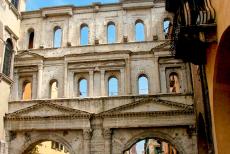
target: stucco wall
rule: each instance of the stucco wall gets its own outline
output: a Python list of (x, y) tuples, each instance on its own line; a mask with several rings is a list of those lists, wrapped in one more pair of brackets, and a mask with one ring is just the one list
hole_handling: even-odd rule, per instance
[(10, 90), (10, 86), (7, 82), (3, 81), (0, 81), (0, 90), (1, 88), (0, 96), (1, 100), (0, 101), (1, 105), (0, 112), (0, 140), (4, 140), (5, 139), (4, 132), (4, 122), (3, 118), (6, 112), (7, 114), (8, 110), (8, 105)]

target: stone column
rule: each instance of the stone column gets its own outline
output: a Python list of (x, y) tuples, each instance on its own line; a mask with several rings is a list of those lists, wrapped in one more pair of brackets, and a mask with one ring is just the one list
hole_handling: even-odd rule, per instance
[(93, 96), (94, 84), (94, 74), (93, 70), (89, 72), (89, 96), (92, 97)]
[(70, 81), (69, 85), (70, 97), (73, 98), (74, 98), (75, 94), (75, 85), (76, 87), (74, 80), (75, 82), (74, 76), (74, 72), (70, 72), (69, 75), (69, 83)]
[[(152, 85), (156, 85), (154, 87), (154, 93), (160, 93), (161, 92), (161, 88), (160, 83), (161, 85), (160, 80), (160, 76), (159, 65), (158, 60), (159, 58), (158, 57), (154, 57), (154, 72), (153, 76), (154, 74), (153, 78), (155, 81), (156, 82)], [(151, 86), (151, 84), (149, 85)], [(149, 87), (151, 88), (153, 87)]]
[(68, 63), (66, 62), (64, 62), (64, 82), (63, 80), (64, 84), (64, 98), (67, 98), (68, 96)]
[[(40, 88), (38, 86), (39, 84), (38, 79), (38, 75), (37, 74), (33, 74), (32, 77), (32, 81), (31, 85), (32, 83), (31, 96), (32, 94), (31, 99), (38, 99), (39, 97), (38, 96), (38, 92)], [(21, 99), (22, 97), (23, 91), (22, 93), (22, 90), (20, 96), (21, 94)], [(22, 86), (21, 84), (20, 86)], [(32, 85), (36, 85), (34, 86)], [(37, 88), (36, 86), (37, 85)]]
[(105, 70), (101, 70), (101, 96), (105, 96), (106, 95), (105, 90)]
[(126, 94), (131, 95), (132, 91), (131, 93), (131, 65), (130, 58), (126, 59)]
[(90, 146), (92, 145), (90, 145), (92, 133), (92, 130), (90, 129), (85, 129), (87, 130), (83, 130), (83, 135), (84, 141), (83, 145), (84, 143), (84, 154), (90, 154)]
[[(43, 65), (41, 64), (39, 65), (38, 66), (38, 80), (37, 93), (37, 98), (40, 99), (41, 97), (42, 83), (43, 69)], [(33, 83), (34, 85), (34, 81), (33, 79)]]
[(112, 130), (108, 128), (104, 129), (103, 136), (104, 134), (104, 142), (105, 152), (103, 153), (107, 154), (111, 154), (112, 139)]
[(125, 95), (125, 78), (124, 69), (120, 69), (120, 92), (119, 90), (120, 95)]
[(14, 76), (15, 83), (14, 84), (14, 88), (13, 92), (14, 90), (14, 95), (12, 96), (12, 100), (15, 100), (13, 99), (14, 97), (17, 102), (19, 99), (19, 92), (18, 94), (19, 91), (19, 87), (18, 89), (19, 83), (19, 78), (18, 73), (19, 72), (15, 71)]

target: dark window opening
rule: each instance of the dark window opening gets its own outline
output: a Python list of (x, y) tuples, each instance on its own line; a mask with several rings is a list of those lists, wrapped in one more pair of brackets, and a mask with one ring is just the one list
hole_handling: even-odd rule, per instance
[(18, 9), (18, 0), (11, 0), (11, 2), (16, 9)]
[(13, 53), (13, 45), (10, 39), (9, 38), (6, 42), (5, 52), (4, 57), (3, 69), (3, 73), (7, 76), (10, 76), (11, 66), (12, 59)]
[(34, 45), (34, 32), (32, 30), (29, 35), (29, 40), (28, 49), (32, 49)]

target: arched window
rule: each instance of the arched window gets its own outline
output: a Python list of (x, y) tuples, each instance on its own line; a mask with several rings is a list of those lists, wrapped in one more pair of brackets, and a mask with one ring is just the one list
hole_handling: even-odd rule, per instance
[(32, 96), (32, 85), (30, 81), (24, 81), (23, 84), (22, 95), (22, 99), (25, 100), (31, 100)]
[(148, 90), (148, 77), (147, 79), (146, 75), (140, 75), (138, 79), (138, 86), (139, 94), (148, 94), (149, 93)]
[(177, 73), (174, 72), (170, 74), (169, 77), (169, 89), (171, 93), (179, 93), (180, 91), (180, 87), (179, 78)]
[(53, 99), (58, 98), (58, 82), (55, 80), (54, 80), (50, 82), (50, 98)]
[(27, 32), (29, 33), (29, 38), (28, 49), (32, 49), (34, 46), (34, 31), (35, 30), (31, 29)]
[(163, 26), (163, 30), (165, 38), (166, 39), (170, 39), (172, 34), (172, 25), (171, 20), (166, 18), (165, 20), (164, 18)]
[(116, 27), (114, 23), (113, 22), (109, 22), (107, 26), (107, 41), (109, 44), (117, 42), (116, 41)]
[(82, 97), (87, 97), (88, 95), (88, 87), (87, 80), (85, 79), (80, 79), (79, 82), (79, 96)]
[(53, 37), (54, 41), (53, 44), (54, 48), (60, 48), (62, 44), (62, 29), (58, 26), (54, 28), (54, 39)]
[(108, 92), (109, 96), (117, 96), (118, 94), (118, 79), (115, 77), (110, 77), (108, 81)]
[(12, 59), (13, 53), (13, 44), (11, 40), (9, 39), (7, 39), (5, 48), (4, 59), (3, 68), (3, 72), (6, 76), (10, 76), (11, 66)]
[(137, 20), (135, 24), (135, 40), (138, 41), (145, 41), (145, 29), (143, 21), (139, 20)]
[(81, 36), (80, 41), (81, 46), (82, 45), (88, 45), (89, 43), (89, 30), (88, 25), (84, 24), (82, 24), (80, 30), (81, 35), (80, 33)]

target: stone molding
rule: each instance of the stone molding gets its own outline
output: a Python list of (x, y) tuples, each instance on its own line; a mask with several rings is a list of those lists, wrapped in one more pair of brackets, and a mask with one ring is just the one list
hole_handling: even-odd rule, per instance
[(11, 87), (14, 81), (4, 74), (2, 73), (0, 73), (0, 82), (4, 81), (11, 85)]
[(112, 130), (109, 128), (105, 128), (103, 131), (104, 139), (111, 139), (112, 137)]
[(90, 140), (92, 136), (92, 131), (94, 130), (90, 129), (84, 129), (83, 132), (83, 136), (85, 140)]
[[(12, 120), (31, 120), (38, 119), (36, 120), (43, 119), (58, 119), (56, 120), (65, 119), (73, 119), (84, 118), (88, 119), (91, 117), (90, 113), (83, 111), (82, 111), (59, 105), (47, 102), (48, 101), (45, 101), (41, 103), (37, 103), (37, 104), (23, 109), (12, 113), (6, 114), (5, 119)], [(27, 114), (35, 111), (36, 110), (40, 110), (38, 109), (43, 107), (45, 106), (54, 109), (61, 112), (60, 115), (46, 116), (42, 115), (30, 116), (23, 115), (23, 114)]]

